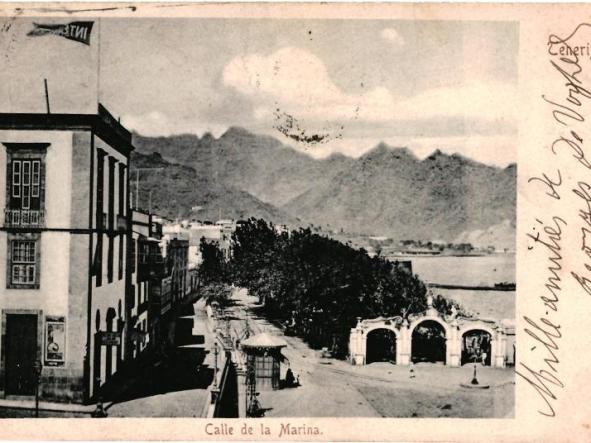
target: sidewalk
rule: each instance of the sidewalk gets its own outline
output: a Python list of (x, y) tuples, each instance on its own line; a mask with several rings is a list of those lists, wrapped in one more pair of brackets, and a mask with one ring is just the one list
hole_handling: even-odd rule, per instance
[(108, 417), (162, 417), (166, 418), (179, 417), (201, 417), (201, 413), (209, 397), (207, 389), (194, 389), (167, 393), (131, 400), (126, 402), (113, 404), (107, 408)]
[[(213, 350), (214, 334), (209, 324), (205, 302), (199, 299), (192, 304), (195, 314), (191, 331), (193, 335), (188, 342), (184, 340), (162, 360), (147, 355), (145, 360), (136, 362), (136, 366), (128, 368), (124, 377), (113, 381), (109, 388), (103, 392), (103, 405), (109, 417), (202, 417), (210, 397), (209, 388), (213, 380), (215, 358)], [(39, 417), (89, 417), (96, 408), (96, 404), (87, 405), (58, 403), (39, 401)], [(0, 399), (0, 417), (35, 417), (35, 399)], [(223, 348), (219, 346), (218, 369), (222, 369), (223, 357)], [(176, 322), (191, 322), (190, 316), (176, 317)]]
[[(39, 401), (39, 407), (40, 415), (45, 416), (55, 413), (57, 415), (89, 416), (96, 408), (95, 404), (88, 405), (61, 403), (43, 401)], [(0, 409), (7, 413), (10, 411), (15, 411), (15, 414), (9, 414), (10, 416), (14, 415), (33, 416), (35, 409), (35, 400), (20, 400), (0, 399)], [(1, 411), (0, 413), (0, 418), (4, 415)]]
[[(209, 398), (209, 387), (212, 381), (214, 364), (213, 352), (208, 352), (213, 346), (213, 334), (208, 326), (206, 308), (203, 300), (198, 300), (194, 305), (195, 318), (192, 330), (194, 335), (202, 336), (203, 340), (201, 344), (179, 346), (169, 360), (162, 362), (161, 366), (154, 372), (145, 374), (145, 379), (140, 380), (139, 385), (129, 393), (128, 398), (110, 405), (106, 408), (110, 417), (201, 417)], [(185, 318), (177, 321), (191, 321), (191, 319)]]

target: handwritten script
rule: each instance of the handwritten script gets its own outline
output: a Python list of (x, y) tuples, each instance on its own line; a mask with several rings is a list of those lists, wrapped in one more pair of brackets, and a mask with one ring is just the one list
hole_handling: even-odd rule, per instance
[[(545, 255), (545, 278), (539, 300), (546, 314), (533, 319), (528, 316), (522, 317), (525, 322), (524, 332), (536, 343), (530, 350), (533, 363), (521, 361), (516, 371), (540, 397), (542, 407), (537, 411), (543, 416), (556, 417), (555, 403), (561, 390), (565, 387), (560, 375), (560, 355), (561, 326), (557, 320), (564, 279), (573, 278), (587, 294), (591, 295), (591, 185), (582, 179), (574, 181), (574, 186), (566, 185), (563, 172), (559, 169), (545, 171), (529, 179), (530, 185), (539, 187), (544, 197), (557, 202), (568, 192), (573, 192), (580, 204), (580, 208), (571, 217), (548, 214), (544, 219), (537, 217), (528, 233), (528, 250), (534, 250)], [(541, 98), (549, 107), (557, 134), (549, 145), (552, 155), (563, 156), (572, 163), (568, 170), (569, 176), (587, 177), (591, 171), (591, 158), (587, 154), (582, 134), (585, 123), (585, 110), (591, 97), (591, 91), (585, 83), (582, 62), (574, 49), (582, 33), (591, 31), (591, 24), (581, 23), (569, 34), (563, 37), (553, 34), (548, 37), (547, 50), (551, 67), (563, 87), (561, 94), (555, 97), (542, 94)], [(563, 248), (567, 225), (579, 228), (581, 250), (588, 262), (583, 262), (582, 271), (564, 269)], [(541, 348), (541, 352), (532, 353)]]

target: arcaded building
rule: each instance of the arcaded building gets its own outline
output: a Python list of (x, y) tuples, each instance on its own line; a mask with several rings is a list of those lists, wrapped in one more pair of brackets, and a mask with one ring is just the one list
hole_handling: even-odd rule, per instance
[(96, 114), (0, 114), (0, 266), (0, 398), (27, 398), (35, 393), (35, 366), (42, 365), (39, 383), (42, 400), (80, 403), (95, 398), (100, 390), (120, 369), (125, 349), (125, 302), (126, 246), (129, 230), (128, 173), (129, 157), (132, 150), (131, 135), (100, 104)]

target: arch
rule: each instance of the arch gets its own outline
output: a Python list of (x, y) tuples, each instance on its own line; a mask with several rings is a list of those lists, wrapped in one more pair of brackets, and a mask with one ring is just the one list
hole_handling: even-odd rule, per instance
[[(412, 363), (419, 362), (442, 362), (447, 365), (447, 344), (446, 342), (450, 335), (450, 330), (449, 326), (436, 317), (424, 317), (414, 322), (409, 332), (411, 342), (410, 355)], [(420, 325), (428, 329), (423, 333), (417, 329)]]
[(492, 356), (492, 344), (494, 340), (494, 336), (490, 328), (468, 327), (470, 328), (465, 328), (459, 336), (461, 341), (461, 356), (460, 365), (479, 362), (483, 363), (486, 366), (491, 366)]
[(393, 328), (379, 327), (375, 327), (366, 333), (366, 364), (377, 362), (382, 362), (386, 361), (391, 362), (396, 362), (397, 346), (398, 337), (396, 332)]
[(117, 316), (116, 312), (114, 308), (110, 307), (107, 311), (106, 318), (106, 330), (110, 332), (112, 332), (114, 328), (114, 321)]
[(433, 321), (437, 323), (444, 329), (446, 338), (451, 336), (451, 329), (450, 325), (445, 322), (444, 320), (437, 316), (431, 315), (420, 317), (412, 321), (409, 326), (409, 335), (412, 335), (416, 327), (425, 321)]
[(393, 332), (395, 335), (397, 340), (399, 339), (400, 335), (400, 331), (395, 327), (391, 325), (388, 325), (383, 322), (381, 323), (377, 323), (373, 324), (365, 329), (365, 335), (369, 334), (371, 332), (376, 330), (377, 329), (386, 329)]
[(496, 334), (495, 330), (485, 324), (479, 323), (473, 323), (467, 325), (463, 327), (459, 330), (459, 335), (460, 337), (466, 333), (475, 330), (482, 330), (490, 334), (492, 339), (494, 339)]

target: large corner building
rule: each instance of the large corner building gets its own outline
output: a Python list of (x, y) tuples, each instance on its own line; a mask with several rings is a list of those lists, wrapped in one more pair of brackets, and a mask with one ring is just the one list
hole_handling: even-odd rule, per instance
[(132, 136), (100, 104), (97, 114), (0, 114), (0, 399), (34, 395), (37, 380), (35, 368), (41, 366), (39, 384), (43, 400), (81, 403), (96, 398), (101, 389), (120, 369), (126, 351), (126, 312), (125, 301), (127, 242), (129, 233), (128, 170)]

